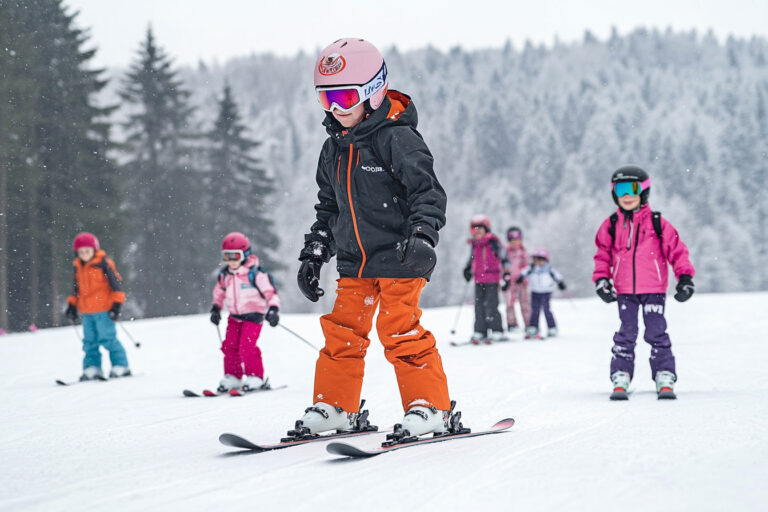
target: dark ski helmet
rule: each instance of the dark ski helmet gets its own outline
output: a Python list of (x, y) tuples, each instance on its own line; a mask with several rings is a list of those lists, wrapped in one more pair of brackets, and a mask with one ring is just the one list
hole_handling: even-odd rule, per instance
[(640, 194), (641, 202), (641, 206), (647, 204), (650, 191), (650, 178), (647, 172), (638, 166), (629, 165), (621, 167), (614, 172), (611, 178), (612, 196), (616, 205), (619, 206), (618, 198), (614, 190), (617, 183), (626, 182), (635, 182), (642, 185), (642, 189)]
[(523, 236), (522, 231), (519, 227), (515, 226), (511, 226), (507, 231), (507, 236), (508, 240), (522, 240)]

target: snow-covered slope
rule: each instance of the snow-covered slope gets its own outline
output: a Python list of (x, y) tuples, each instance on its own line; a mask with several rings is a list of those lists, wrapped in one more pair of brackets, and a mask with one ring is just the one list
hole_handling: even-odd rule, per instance
[[(457, 308), (426, 310), (423, 323), (437, 334), (452, 395), (463, 412), (465, 425), (479, 430), (508, 415), (518, 420), (510, 433), (410, 449), (359, 462), (336, 459), (327, 454), (322, 443), (262, 454), (233, 455), (216, 440), (220, 432), (235, 432), (261, 442), (276, 441), (311, 402), (315, 352), (283, 330), (266, 328), (261, 342), (267, 371), (274, 384), (288, 384), (288, 389), (240, 398), (186, 399), (180, 390), (215, 386), (222, 367), (216, 331), (203, 315), (127, 323), (132, 334), (143, 343), (139, 350), (125, 342), (136, 377), (120, 381), (56, 387), (54, 378), (76, 379), (82, 359), (73, 327), (0, 337), (0, 510), (335, 510), (492, 510), (698, 510), (765, 510), (768, 505), (768, 387), (766, 327), (767, 294), (697, 295), (687, 304), (668, 303), (668, 318), (679, 372), (678, 401), (657, 402), (647, 362), (649, 347), (640, 341), (637, 374), (628, 403), (608, 401), (611, 336), (618, 323), (615, 309), (596, 300), (555, 300), (554, 309), (563, 335), (555, 340), (458, 347), (447, 345)], [(375, 339), (369, 352), (364, 390), (373, 421), (384, 428), (402, 418), (393, 372)], [(316, 316), (282, 315), (284, 324), (321, 345), (321, 335)], [(465, 306), (458, 335), (469, 337), (472, 312)], [(353, 441), (367, 447), (376, 446), (382, 434)]]

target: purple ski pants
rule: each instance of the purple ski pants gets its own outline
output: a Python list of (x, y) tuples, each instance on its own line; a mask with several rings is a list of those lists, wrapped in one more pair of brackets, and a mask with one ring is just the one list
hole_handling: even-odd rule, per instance
[(257, 343), (263, 324), (237, 319), (229, 316), (226, 334), (221, 349), (224, 355), (224, 373), (240, 378), (244, 375), (262, 378), (264, 373), (261, 352)]
[(532, 310), (529, 325), (535, 327), (538, 331), (540, 314), (543, 311), (548, 328), (552, 328), (556, 327), (555, 319), (550, 309), (550, 305), (551, 293), (538, 293), (534, 292), (531, 294)]
[(632, 377), (634, 373), (635, 346), (639, 331), (638, 320), (638, 310), (642, 311), (645, 328), (644, 340), (651, 345), (650, 365), (653, 379), (658, 371), (669, 371), (676, 375), (675, 368), (675, 359), (671, 349), (671, 341), (666, 331), (667, 325), (664, 313), (666, 294), (619, 294), (617, 300), (621, 325), (619, 330), (614, 335), (613, 355), (610, 367), (611, 374), (617, 371), (626, 371)]

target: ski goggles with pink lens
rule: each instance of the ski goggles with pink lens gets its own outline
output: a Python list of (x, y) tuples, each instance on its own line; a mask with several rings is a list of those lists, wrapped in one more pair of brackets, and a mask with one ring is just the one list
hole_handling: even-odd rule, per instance
[(316, 88), (318, 100), (324, 110), (331, 112), (335, 107), (342, 111), (349, 111), (373, 96), (377, 92), (386, 85), (387, 71), (386, 64), (382, 64), (382, 66), (377, 74), (372, 80), (362, 86), (348, 85), (329, 87), (320, 87)]
[(240, 250), (222, 250), (222, 259), (225, 261), (244, 261), (244, 251)]
[(621, 197), (625, 195), (633, 196), (637, 196), (650, 187), (650, 178), (642, 182), (618, 182), (613, 184), (614, 191), (617, 197)]

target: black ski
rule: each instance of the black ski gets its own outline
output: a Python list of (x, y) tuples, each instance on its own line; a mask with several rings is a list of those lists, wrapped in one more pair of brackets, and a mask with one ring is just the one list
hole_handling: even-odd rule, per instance
[(477, 432), (469, 432), (467, 428), (462, 432), (438, 435), (428, 438), (412, 438), (399, 442), (384, 442), (380, 448), (372, 450), (363, 450), (347, 443), (337, 442), (332, 442), (328, 444), (326, 448), (329, 453), (345, 457), (356, 458), (368, 458), (380, 455), (389, 452), (405, 448), (453, 440), (500, 433), (506, 431), (514, 425), (515, 421), (511, 418), (507, 418), (496, 423), (490, 429)]
[(62, 386), (69, 386), (82, 383), (91, 382), (105, 382), (109, 380), (109, 379), (103, 376), (97, 376), (90, 380), (86, 380), (82, 381), (81, 380), (67, 381), (61, 380), (59, 379), (55, 380), (55, 383)]
[(243, 437), (229, 433), (220, 434), (219, 440), (223, 445), (242, 449), (258, 453), (268, 451), (272, 451), (315, 442), (325, 441), (331, 439), (352, 437), (356, 437), (364, 435), (379, 433), (379, 430), (367, 430), (363, 431), (348, 431), (338, 432), (331, 434), (316, 435), (309, 437), (287, 440), (287, 438), (276, 444), (256, 444)]

